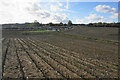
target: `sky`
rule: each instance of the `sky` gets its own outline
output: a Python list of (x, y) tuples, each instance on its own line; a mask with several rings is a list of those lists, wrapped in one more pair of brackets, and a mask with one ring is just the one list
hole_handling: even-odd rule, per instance
[(107, 22), (109, 23), (114, 22), (118, 22), (118, 0), (114, 0), (114, 3), (113, 0), (106, 0), (99, 2), (98, 2), (95, 0), (93, 0), (93, 2), (89, 0), (84, 0), (84, 3), (83, 0), (65, 0), (67, 1), (59, 0), (48, 0), (50, 1), (42, 0), (1, 0), (0, 3), (0, 24), (11, 23), (21, 23), (30, 22), (34, 22), (34, 20), (36, 20), (41, 23), (51, 23), (49, 22), (56, 23), (61, 23), (59, 22), (67, 23), (70, 19), (73, 23), (78, 24), (80, 24), (85, 23), (85, 24), (89, 23), (100, 22)]

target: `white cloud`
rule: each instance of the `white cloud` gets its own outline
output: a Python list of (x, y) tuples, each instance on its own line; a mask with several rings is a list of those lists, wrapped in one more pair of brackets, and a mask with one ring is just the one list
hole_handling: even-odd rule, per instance
[[(39, 17), (38, 21), (45, 23), (47, 23), (51, 22), (56, 23), (63, 22), (64, 23), (68, 21), (68, 19), (66, 15), (66, 14), (53, 13), (47, 10), (44, 10), (40, 8), (39, 9), (34, 9), (34, 7), (36, 8), (36, 6), (33, 7), (31, 8), (33, 9), (27, 9), (30, 11), (28, 12), (35, 16)], [(52, 11), (57, 11), (57, 7), (56, 9), (53, 5), (52, 8), (53, 8)]]
[(57, 0), (57, 4), (51, 4), (50, 6), (50, 10), (53, 11), (65, 11), (70, 12), (68, 9), (69, 5), (68, 7), (68, 0), (67, 0), (67, 4), (63, 6), (63, 4), (58, 1)]
[(104, 18), (103, 16), (99, 16), (96, 14), (91, 14), (87, 17), (84, 18), (86, 19), (90, 22), (95, 22), (100, 20)]
[(115, 8), (113, 8), (107, 5), (99, 5), (95, 7), (95, 9), (97, 12), (110, 13), (111, 13), (111, 16), (109, 18), (113, 19), (117, 19), (118, 17), (117, 9)]
[(76, 19), (76, 23), (79, 24), (81, 24), (86, 23), (84, 19)]
[(95, 9), (97, 12), (110, 13), (115, 13), (117, 11), (116, 8), (111, 8), (110, 6), (106, 5), (99, 5), (95, 7)]
[(56, 5), (51, 5), (50, 7), (51, 11), (65, 11), (65, 9), (63, 9)]
[(55, 16), (56, 20), (58, 20), (58, 22), (68, 22), (68, 18), (66, 14), (62, 14), (56, 13)]
[(112, 16), (109, 17), (113, 19), (118, 19), (118, 13), (113, 13)]
[(61, 4), (58, 0), (57, 2), (59, 6), (63, 6), (62, 3)]
[(104, 22), (111, 23), (115, 21), (113, 20), (118, 18), (118, 14), (116, 8), (111, 8), (110, 6), (106, 5), (99, 5), (94, 8), (97, 12), (107, 13), (110, 13), (112, 15), (110, 16), (107, 18), (106, 18), (103, 16), (101, 16), (97, 14), (91, 14), (88, 16), (84, 17), (84, 19), (79, 19), (81, 18), (77, 19), (76, 18), (76, 23), (81, 23), (79, 24), (84, 23), (91, 23), (100, 22)]
[(84, 18), (86, 19), (88, 23), (101, 22), (109, 22), (107, 23), (112, 22), (113, 22), (113, 20), (108, 18), (103, 18), (105, 17), (95, 14), (91, 14), (87, 17)]
[(67, 0), (66, 10), (67, 9), (69, 8), (69, 0)]
[[(32, 21), (36, 20), (40, 22), (45, 23), (54, 22), (52, 23), (64, 22), (68, 21), (68, 19), (66, 15), (66, 14), (53, 13), (53, 12), (47, 10), (41, 9), (40, 0), (4, 0), (0, 1), (0, 7), (3, 9), (0, 9), (0, 24), (3, 23), (1, 24), (6, 23), (19, 23), (30, 22), (34, 22)], [(63, 6), (60, 4), (59, 2), (59, 6)]]
[(90, 15), (86, 17), (83, 19), (76, 19), (76, 22), (81, 24), (82, 23), (91, 23), (102, 22), (106, 22), (110, 23), (114, 21), (111, 19), (105, 18), (102, 16), (95, 14), (90, 14)]

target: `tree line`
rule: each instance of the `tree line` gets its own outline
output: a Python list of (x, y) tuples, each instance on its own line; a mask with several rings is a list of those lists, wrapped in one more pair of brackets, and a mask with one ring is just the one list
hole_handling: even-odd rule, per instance
[(57, 27), (61, 26), (59, 27), (64, 27), (68, 26), (66, 27), (75, 26), (82, 26), (95, 27), (120, 27), (120, 22), (116, 23), (104, 23), (100, 22), (96, 23), (82, 24), (73, 24), (71, 20), (68, 21), (68, 23), (64, 23), (60, 22), (61, 23), (57, 24), (51, 22), (47, 24), (45, 24), (39, 23), (36, 19), (35, 21), (31, 23), (17, 24), (19, 23), (13, 24), (4, 24), (1, 26), (9, 28), (7, 27), (14, 27), (12, 28), (17, 27), (21, 27), (25, 28), (29, 27), (27, 28), (41, 27), (47, 27), (48, 26), (49, 27), (50, 26), (54, 27), (59, 26)]
[(118, 27), (119, 29), (120, 26), (120, 22), (114, 23), (103, 23), (105, 22), (101, 23), (103, 22), (100, 22), (96, 23), (91, 23), (87, 24), (87, 26), (92, 27)]

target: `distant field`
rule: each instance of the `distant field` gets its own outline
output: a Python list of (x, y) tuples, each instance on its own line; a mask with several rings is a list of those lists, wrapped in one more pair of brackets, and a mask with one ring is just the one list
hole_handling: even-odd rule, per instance
[(71, 30), (63, 32), (65, 33), (64, 34), (72, 35), (75, 36), (73, 35), (77, 36), (81, 36), (94, 38), (108, 40), (114, 41), (118, 41), (118, 28), (103, 27), (88, 27), (82, 26), (84, 27), (75, 27)]
[(51, 30), (41, 30), (39, 31), (24, 31), (24, 33), (38, 33), (49, 32), (55, 32)]

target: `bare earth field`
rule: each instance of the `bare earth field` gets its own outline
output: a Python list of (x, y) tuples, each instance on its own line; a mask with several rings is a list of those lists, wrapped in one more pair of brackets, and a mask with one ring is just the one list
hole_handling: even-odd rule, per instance
[(13, 78), (14, 79), (20, 79), (18, 78), (24, 79), (28, 78), (28, 79), (32, 78), (36, 79), (47, 78), (63, 78), (65, 79), (70, 78), (70, 79), (77, 78), (75, 79), (83, 78), (81, 79), (88, 78), (118, 78), (118, 46), (115, 44), (106, 43), (86, 40), (82, 39), (78, 39), (67, 37), (62, 35), (62, 36), (54, 34), (25, 35), (20, 34), (20, 31), (3, 31), (3, 38), (2, 42), (3, 46), (3, 60), (2, 66), (3, 74), (3, 79)]

